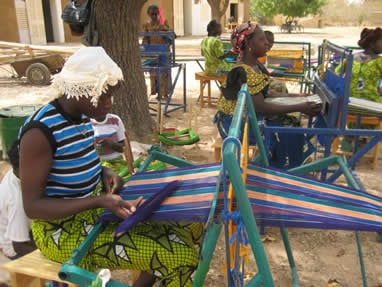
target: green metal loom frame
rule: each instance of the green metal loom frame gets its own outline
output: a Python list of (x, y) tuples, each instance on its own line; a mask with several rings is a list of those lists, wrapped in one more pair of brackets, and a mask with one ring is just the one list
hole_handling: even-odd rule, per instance
[[(231, 183), (234, 187), (235, 199), (243, 219), (246, 230), (251, 230), (248, 234), (249, 241), (259, 272), (244, 286), (253, 287), (263, 286), (268, 287), (273, 287), (274, 284), (257, 225), (246, 191), (245, 183), (242, 180), (240, 167), (237, 163), (237, 147), (233, 142), (229, 142), (223, 149), (223, 161), (229, 174)], [(255, 110), (246, 85), (243, 85), (239, 95), (232, 123), (229, 132), (228, 137), (238, 138), (241, 133), (241, 124), (244, 117), (248, 117), (252, 127), (257, 141), (259, 150), (259, 154), (254, 161), (269, 166), (266, 152), (258, 126)], [(346, 162), (343, 157), (337, 156), (329, 156), (329, 157), (289, 170), (298, 174), (305, 174), (323, 170), (332, 165), (338, 165), (340, 171), (346, 179), (349, 186), (355, 188), (360, 189), (358, 182), (347, 166)], [(293, 255), (286, 228), (281, 227), (280, 230), (291, 270), (293, 287), (299, 286), (297, 271)], [(362, 278), (364, 287), (367, 286), (366, 274), (360, 240), (359, 232), (356, 232), (356, 238)]]
[[(231, 182), (234, 188), (235, 198), (246, 229), (250, 246), (258, 268), (258, 272), (249, 281), (245, 286), (252, 287), (260, 286), (271, 287), (275, 286), (261, 239), (258, 227), (246, 191), (246, 187), (241, 175), (242, 171), (238, 161), (238, 145), (233, 141), (227, 141), (223, 146), (223, 165), (228, 173)], [(215, 217), (215, 208), (222, 174), (220, 176), (217, 184), (215, 196), (206, 225), (204, 238), (200, 252), (198, 266), (194, 277), (193, 286), (203, 286), (217, 242), (223, 226), (222, 217)], [(96, 278), (97, 274), (78, 267), (79, 263), (86, 254), (103, 228), (102, 224), (97, 224), (78, 248), (74, 249), (71, 258), (63, 264), (58, 274), (61, 279), (86, 287), (90, 285)], [(246, 119), (251, 122), (252, 130), (258, 139), (259, 154), (253, 161), (268, 166), (268, 159), (257, 123), (255, 111), (245, 83), (239, 93), (235, 112), (229, 133), (229, 138), (240, 138), (242, 121)], [(303, 174), (324, 169), (330, 165), (337, 164), (347, 180), (349, 187), (360, 188), (356, 180), (348, 168), (344, 159), (338, 156), (332, 156), (291, 170), (296, 173)], [(140, 166), (140, 171), (144, 171), (152, 161), (159, 160), (178, 167), (192, 166), (194, 164), (164, 153), (158, 150), (153, 150), (146, 161)], [(293, 286), (298, 286), (298, 275), (286, 229), (280, 228), (281, 235), (283, 240), (291, 270)], [(362, 258), (362, 252), (358, 231), (356, 237), (363, 281), (363, 287), (367, 286), (364, 264)], [(130, 285), (112, 279), (108, 282), (107, 287), (129, 287)], [(236, 286), (233, 280), (229, 278), (228, 286)]]

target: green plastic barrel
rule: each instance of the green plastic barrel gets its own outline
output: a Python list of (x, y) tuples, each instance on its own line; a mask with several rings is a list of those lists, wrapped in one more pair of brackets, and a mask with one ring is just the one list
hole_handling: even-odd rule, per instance
[(22, 126), (26, 119), (38, 109), (42, 105), (20, 105), (16, 106), (12, 106), (3, 108), (0, 109), (0, 140), (2, 144), (2, 158), (5, 159), (7, 158), (7, 153), (11, 147), (14, 141), (17, 140), (19, 128)]

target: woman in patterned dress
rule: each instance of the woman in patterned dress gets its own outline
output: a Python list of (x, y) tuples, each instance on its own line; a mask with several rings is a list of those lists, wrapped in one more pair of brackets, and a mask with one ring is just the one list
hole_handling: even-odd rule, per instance
[[(118, 88), (118, 82), (123, 79), (122, 71), (111, 59), (101, 47), (86, 47), (80, 49), (69, 58), (60, 73), (55, 75), (52, 86), (58, 90), (58, 98), (41, 108), (26, 121), (19, 135), (20, 173), (23, 202), (26, 214), (33, 219), (31, 228), (36, 245), (45, 256), (51, 260), (62, 263), (68, 260), (72, 253), (86, 237), (105, 209), (110, 210), (123, 220), (133, 213), (141, 202), (142, 198), (129, 202), (122, 199), (118, 194), (122, 186), (122, 179), (109, 169), (101, 166), (99, 158), (94, 147), (94, 133), (89, 118), (97, 118), (106, 115), (112, 109), (112, 98)], [(103, 268), (141, 270), (141, 275), (133, 286), (151, 286), (159, 279), (163, 286), (192, 286), (191, 276), (197, 265), (198, 259), (194, 243), (195, 235), (192, 225), (169, 222), (142, 222), (119, 237), (112, 236), (119, 222), (110, 222), (99, 235), (80, 264), (84, 268), (93, 271)]]
[[(275, 104), (265, 99), (272, 97), (299, 97), (306, 96), (302, 94), (282, 93), (269, 89), (270, 79), (269, 73), (263, 64), (258, 61), (258, 58), (265, 56), (269, 46), (269, 44), (263, 31), (258, 25), (251, 23), (245, 23), (234, 29), (231, 37), (231, 41), (233, 48), (239, 55), (240, 61), (235, 68), (230, 71), (228, 78), (238, 71), (239, 68), (245, 71), (246, 79), (253, 104), (258, 116), (264, 117), (269, 125), (276, 125), (281, 126), (291, 119), (285, 114), (293, 112), (301, 112), (310, 115), (315, 115), (321, 111), (321, 104), (313, 102), (303, 101), (297, 104), (291, 104), (285, 105)], [(303, 153), (304, 139), (302, 134), (296, 134), (278, 133), (278, 135), (274, 135), (271, 150), (271, 155), (270, 162), (272, 166), (283, 168), (289, 168), (300, 165), (303, 160)], [(217, 125), (220, 135), (224, 138), (228, 135), (228, 131), (236, 104), (236, 98), (228, 99), (224, 91), (232, 91), (228, 85), (223, 89), (223, 93), (218, 100), (217, 113), (214, 120)], [(250, 134), (250, 143), (255, 144), (255, 138)], [(298, 124), (292, 121), (289, 125), (294, 126)], [(232, 94), (236, 96), (237, 90)], [(286, 156), (288, 156), (289, 164), (287, 161)], [(240, 89), (240, 84), (236, 86)], [(280, 122), (280, 115), (282, 118)]]
[(364, 50), (354, 54), (350, 92), (351, 97), (361, 98), (377, 102), (382, 103), (382, 82), (378, 86), (378, 81), (382, 81), (382, 56), (380, 55), (382, 52), (382, 29), (379, 27), (372, 29), (364, 28), (360, 35), (360, 39), (357, 44)]

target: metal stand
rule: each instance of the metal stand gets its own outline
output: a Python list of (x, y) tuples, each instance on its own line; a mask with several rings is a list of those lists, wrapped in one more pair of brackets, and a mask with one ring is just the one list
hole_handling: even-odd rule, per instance
[[(154, 104), (160, 102), (161, 105), (164, 105), (164, 110), (163, 114), (166, 115), (171, 112), (180, 109), (186, 110), (186, 63), (175, 63), (175, 32), (141, 32), (138, 36), (157, 37), (162, 37), (168, 40), (166, 44), (158, 44), (146, 45), (140, 44), (141, 56), (144, 60), (142, 63), (142, 70), (151, 74), (156, 74), (158, 88), (157, 86), (158, 95), (157, 100), (149, 103)], [(177, 82), (181, 73), (183, 73), (183, 103), (171, 103), (172, 99)], [(160, 84), (160, 77), (166, 73), (168, 77), (168, 88), (167, 95), (161, 95), (159, 86)], [(172, 69), (176, 68), (176, 74), (174, 80), (172, 80)]]

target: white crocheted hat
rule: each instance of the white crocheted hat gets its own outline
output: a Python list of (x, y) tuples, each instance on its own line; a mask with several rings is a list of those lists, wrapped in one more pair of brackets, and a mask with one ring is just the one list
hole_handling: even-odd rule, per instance
[(52, 87), (58, 89), (61, 95), (65, 95), (69, 98), (76, 98), (77, 100), (81, 97), (90, 97), (93, 105), (97, 107), (98, 100), (102, 93), (107, 91), (108, 86), (115, 86), (119, 82), (117, 81), (123, 80), (123, 75), (121, 70), (118, 66), (106, 53), (102, 47), (86, 47), (78, 49), (72, 56), (70, 56), (64, 65), (60, 73), (53, 76)]

